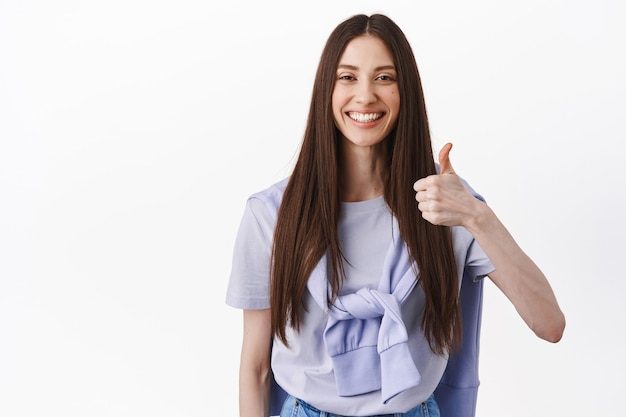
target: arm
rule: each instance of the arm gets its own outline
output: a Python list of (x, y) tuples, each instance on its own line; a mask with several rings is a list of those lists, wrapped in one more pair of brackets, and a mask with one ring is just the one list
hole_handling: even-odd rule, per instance
[(474, 198), (463, 185), (453, 171), (449, 159), (450, 143), (440, 151), (440, 175), (434, 175), (418, 180), (414, 185), (417, 200), (424, 219), (436, 225), (463, 226), (471, 233), (494, 265), (495, 271), (488, 275), (512, 303), (522, 318), (538, 337), (555, 343), (561, 339), (565, 324), (565, 319), (554, 294), (544, 274), (517, 244), (511, 235), (492, 210), (484, 203)]
[(513, 304), (522, 318), (533, 332), (539, 337), (551, 342), (557, 342), (561, 339), (565, 325), (565, 318), (558, 305), (556, 298), (548, 281), (543, 273), (537, 266), (518, 245), (505, 227), (498, 219), (491, 209), (484, 203), (476, 200), (477, 204), (476, 214), (471, 219), (466, 227), (483, 249), (495, 267), (495, 271), (488, 276), (508, 298)]
[(240, 365), (239, 384), (239, 401), (240, 417), (269, 417), (270, 360), (271, 340), (270, 309), (263, 310), (244, 310), (243, 317), (243, 338)]

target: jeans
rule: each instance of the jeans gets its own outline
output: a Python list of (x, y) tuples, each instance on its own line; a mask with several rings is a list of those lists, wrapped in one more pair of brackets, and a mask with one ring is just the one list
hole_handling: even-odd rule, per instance
[[(319, 410), (301, 400), (289, 395), (282, 406), (280, 417), (350, 417), (348, 416), (342, 416)], [(432, 394), (427, 400), (405, 413), (398, 413), (375, 416), (367, 416), (370, 417), (440, 417), (439, 408)]]

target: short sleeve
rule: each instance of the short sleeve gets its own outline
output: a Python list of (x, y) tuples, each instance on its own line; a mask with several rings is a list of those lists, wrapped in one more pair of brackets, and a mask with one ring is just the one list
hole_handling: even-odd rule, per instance
[(473, 238), (467, 251), (465, 266), (465, 273), (472, 277), (474, 281), (479, 280), (483, 278), (495, 270), (491, 262), (478, 243)]
[(226, 298), (226, 304), (236, 308), (245, 309), (262, 309), (269, 308), (269, 282), (273, 232), (275, 224), (275, 220), (270, 213), (262, 200), (252, 197), (247, 201), (237, 234), (233, 251), (231, 272), (228, 284)]

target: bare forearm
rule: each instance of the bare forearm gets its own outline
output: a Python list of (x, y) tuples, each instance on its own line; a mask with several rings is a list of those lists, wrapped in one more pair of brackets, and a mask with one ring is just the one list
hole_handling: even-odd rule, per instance
[(565, 319), (550, 285), (544, 274), (519, 246), (511, 235), (495, 214), (486, 204), (479, 202), (477, 206), (476, 214), (466, 226), (473, 235), (493, 264), (496, 271), (489, 276), (511, 301), (522, 318), (527, 324), (540, 338), (553, 342), (560, 340), (565, 326)]
[(239, 399), (240, 417), (269, 417), (269, 371), (251, 371), (241, 370), (239, 384)]
[(244, 310), (244, 330), (239, 375), (239, 399), (240, 417), (269, 417), (270, 361), (271, 332), (270, 317), (270, 309), (263, 310)]

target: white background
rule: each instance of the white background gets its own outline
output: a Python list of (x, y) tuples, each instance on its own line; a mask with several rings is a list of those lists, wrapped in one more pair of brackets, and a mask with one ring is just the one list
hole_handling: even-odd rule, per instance
[(235, 416), (242, 313), (224, 305), (233, 242), (246, 197), (287, 175), (303, 132), (316, 65), (326, 37), (339, 22), (355, 13), (385, 12), (403, 28), (415, 51), (424, 84), (435, 149), (452, 140), (454, 168), (482, 193), (519, 242), (548, 275), (569, 322), (563, 340), (555, 345), (539, 340), (527, 328), (503, 295), (488, 282), (484, 311), (478, 416), (558, 416), (621, 415), (624, 407), (626, 287), (623, 270), (626, 200), (624, 161), (626, 78), (626, 10), (622, 1), (383, 1), (241, 2), (117, 0), (101, 1), (0, 1), (0, 416)]

